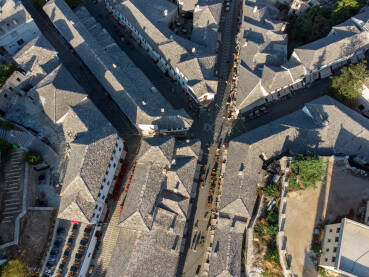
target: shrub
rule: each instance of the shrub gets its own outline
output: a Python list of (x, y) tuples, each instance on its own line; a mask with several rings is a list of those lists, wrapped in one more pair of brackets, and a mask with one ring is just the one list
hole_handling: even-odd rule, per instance
[(17, 65), (14, 63), (6, 63), (2, 65), (0, 69), (0, 88), (4, 85), (6, 81), (13, 73), (15, 71), (18, 69)]
[(39, 164), (43, 162), (43, 158), (42, 158), (41, 154), (36, 151), (33, 150), (29, 150), (26, 155), (26, 161), (31, 164), (34, 165)]
[(14, 260), (9, 261), (1, 267), (1, 277), (27, 277), (28, 275), (28, 269), (26, 264), (20, 260), (18, 259)]
[[(307, 155), (298, 155), (292, 162), (292, 172), (291, 177), (289, 182), (294, 188), (297, 184), (300, 189), (300, 184), (304, 188), (315, 187), (317, 182), (321, 181), (325, 173), (325, 163), (323, 159), (316, 154), (310, 153)], [(299, 178), (298, 185), (297, 182), (297, 175)]]
[(278, 250), (276, 245), (275, 241), (272, 241), (268, 243), (267, 250), (265, 255), (265, 259), (270, 262), (273, 262), (279, 265), (280, 263)]
[(254, 228), (254, 232), (255, 232), (257, 237), (260, 238), (261, 238), (267, 235), (268, 228), (267, 223), (263, 220), (259, 220), (261, 221), (257, 221)]
[(264, 194), (269, 197), (273, 197), (275, 195), (276, 185), (274, 184), (269, 184), (265, 186), (264, 185), (263, 190)]
[(269, 213), (267, 217), (267, 222), (270, 224), (274, 225), (278, 223), (278, 214), (274, 211), (273, 211)]
[(269, 236), (274, 238), (278, 233), (278, 225), (270, 225), (272, 224), (268, 225), (267, 232)]

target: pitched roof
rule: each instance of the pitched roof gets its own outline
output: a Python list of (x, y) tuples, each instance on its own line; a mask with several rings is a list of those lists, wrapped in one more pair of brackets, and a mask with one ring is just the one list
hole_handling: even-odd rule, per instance
[(296, 55), (307, 70), (311, 70), (318, 69), (323, 66), (328, 65), (333, 62), (350, 55), (362, 49), (369, 44), (369, 32), (350, 31), (345, 32), (340, 32), (334, 33), (328, 36), (305, 45), (294, 50), (294, 55)]
[[(135, 173), (130, 183), (130, 187), (125, 201), (119, 223), (121, 228), (119, 241), (114, 251), (113, 257), (106, 276), (116, 276), (118, 271), (127, 276), (174, 276), (176, 271), (181, 243), (189, 207), (189, 200), (197, 164), (197, 160), (201, 153), (199, 141), (174, 141), (174, 138), (158, 137), (159, 138), (144, 139), (137, 158)], [(128, 241), (123, 238), (128, 236), (132, 237)], [(165, 261), (165, 268), (160, 266)], [(174, 165), (171, 161), (176, 160)]]
[(232, 139), (229, 145), (225, 176), (222, 194), (221, 209), (236, 200), (241, 198), (250, 212), (253, 208), (256, 195), (256, 188), (259, 181), (259, 175), (263, 162), (258, 156), (264, 152), (268, 158), (289, 151), (296, 153), (305, 153), (310, 150), (323, 155), (331, 155), (335, 153), (344, 153), (348, 155), (357, 155), (369, 161), (369, 153), (361, 151), (369, 146), (369, 122), (362, 116), (326, 95), (306, 104), (306, 108), (300, 110)]
[[(133, 124), (140, 128), (140, 125), (153, 125), (160, 129), (189, 128), (193, 121), (183, 109), (176, 110), (167, 102), (163, 96), (152, 90), (153, 85), (147, 78), (142, 71), (136, 69), (137, 68), (125, 53), (115, 46), (114, 53), (108, 52), (103, 47), (106, 42), (102, 36), (110, 38), (110, 35), (102, 30), (100, 24), (89, 25), (83, 17), (81, 12), (79, 15), (83, 21), (73, 12), (63, 0), (48, 1), (43, 8), (59, 31), (69, 42), (99, 81), (110, 94)], [(117, 64), (129, 64), (129, 66), (117, 66)], [(86, 17), (91, 17), (88, 13), (85, 12)], [(138, 86), (138, 82), (143, 85)]]
[(20, 25), (33, 20), (29, 13), (27, 11), (22, 4), (21, 1), (11, 0), (3, 0), (0, 4), (0, 11), (1, 9), (0, 18), (0, 36), (4, 35), (11, 31)]
[[(209, 48), (175, 34), (172, 30), (169, 29), (168, 23), (169, 19), (163, 20), (162, 13), (152, 12), (156, 10), (157, 2), (147, 2), (140, 0), (128, 0), (124, 1), (118, 0), (112, 0), (110, 3), (133, 25), (155, 51), (159, 53), (174, 69), (178, 68), (189, 81), (195, 84), (193, 88), (195, 94), (198, 98), (208, 92), (212, 93), (216, 92), (217, 83), (212, 70), (199, 70), (197, 63), (201, 63), (199, 59), (210, 56), (216, 56), (214, 47), (215, 42), (211, 44)], [(213, 69), (215, 62), (215, 57), (209, 60)], [(168, 14), (175, 13), (174, 9), (168, 9)], [(191, 61), (194, 66), (190, 66), (187, 61)], [(194, 54), (192, 51), (193, 47), (195, 50)]]
[[(55, 123), (65, 115), (68, 111), (71, 106), (74, 106), (81, 102), (87, 95), (85, 94), (83, 90), (78, 83), (74, 81), (74, 80), (70, 74), (64, 66), (60, 65), (44, 78), (35, 86), (34, 91), (38, 96), (37, 98), (44, 111), (51, 121)], [(70, 80), (67, 82), (65, 81)]]
[(57, 52), (51, 45), (47, 39), (40, 33), (37, 37), (30, 41), (16, 53), (13, 57), (14, 61), (27, 73), (31, 75), (27, 77), (32, 79), (32, 85), (36, 85), (41, 79), (51, 72), (60, 64), (59, 60), (57, 56)]
[(293, 81), (291, 77), (291, 74), (286, 70), (280, 67), (269, 66), (265, 65), (263, 70), (262, 81), (262, 85), (266, 90), (266, 91), (270, 93), (274, 91), (282, 88), (287, 85), (291, 84)]
[[(61, 199), (58, 217), (88, 223), (92, 216), (97, 199), (99, 191), (118, 138), (116, 131), (108, 121), (103, 116), (90, 100), (86, 99), (71, 108), (61, 121), (66, 135), (66, 141), (70, 143), (69, 159), (64, 178), (61, 194)], [(77, 206), (80, 211), (73, 213)], [(82, 212), (85, 217), (80, 217)]]

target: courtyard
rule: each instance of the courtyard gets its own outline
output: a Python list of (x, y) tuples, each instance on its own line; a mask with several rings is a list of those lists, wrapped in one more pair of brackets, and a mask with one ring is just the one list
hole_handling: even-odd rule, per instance
[(309, 188), (304, 190), (289, 192), (287, 198), (285, 233), (287, 240), (286, 248), (289, 255), (291, 270), (295, 276), (314, 277), (318, 275), (315, 268), (313, 261), (314, 253), (311, 248), (314, 230), (319, 225), (334, 223), (339, 222), (344, 217), (360, 221), (362, 210), (361, 208), (369, 198), (369, 187), (368, 178), (354, 175), (351, 170), (347, 169), (342, 161), (338, 161), (333, 156), (325, 158), (328, 163), (327, 173), (324, 181), (317, 185), (316, 188)]

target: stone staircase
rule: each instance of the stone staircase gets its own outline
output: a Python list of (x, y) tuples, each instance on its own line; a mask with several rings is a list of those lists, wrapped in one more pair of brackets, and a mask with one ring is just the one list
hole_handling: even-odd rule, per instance
[(104, 276), (104, 272), (106, 272), (110, 263), (113, 253), (115, 246), (117, 242), (121, 227), (118, 227), (120, 215), (119, 205), (116, 205), (114, 211), (110, 220), (107, 228), (103, 237), (102, 244), (97, 254), (98, 259), (96, 264), (97, 266), (93, 276), (97, 277)]

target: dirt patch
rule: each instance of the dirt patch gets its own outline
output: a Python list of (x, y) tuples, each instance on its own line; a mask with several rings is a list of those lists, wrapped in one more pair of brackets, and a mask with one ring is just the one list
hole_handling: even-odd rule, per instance
[(296, 276), (300, 276), (309, 277), (318, 275), (314, 265), (310, 258), (313, 253), (311, 250), (311, 245), (314, 229), (319, 223), (329, 224), (339, 222), (344, 217), (348, 217), (355, 220), (359, 219), (358, 211), (364, 200), (369, 200), (369, 185), (368, 178), (353, 175), (351, 171), (345, 169), (344, 165), (339, 162), (334, 162), (333, 157), (328, 165), (327, 182), (320, 184), (315, 188), (310, 188), (303, 191), (297, 191), (288, 193), (287, 201), (286, 216), (285, 233), (287, 237), (287, 252), (291, 257), (291, 269)]
[(25, 217), (25, 221), (23, 226), (21, 235), (20, 240), (20, 246), (22, 250), (22, 259), (31, 267), (36, 267), (40, 266), (41, 260), (43, 256), (48, 239), (50, 230), (51, 222), (53, 219), (53, 211), (29, 211)]

